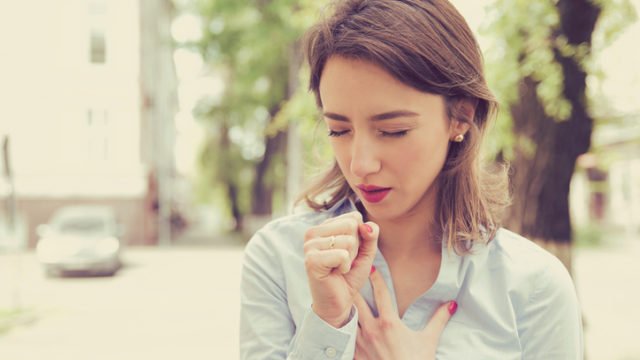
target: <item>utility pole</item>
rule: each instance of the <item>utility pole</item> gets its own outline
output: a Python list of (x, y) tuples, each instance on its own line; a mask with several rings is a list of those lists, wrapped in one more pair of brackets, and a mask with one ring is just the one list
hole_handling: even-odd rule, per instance
[(175, 168), (174, 154), (175, 132), (174, 118), (177, 111), (177, 102), (176, 91), (177, 83), (173, 58), (173, 50), (170, 30), (174, 12), (171, 0), (140, 0), (142, 29), (141, 50), (141, 80), (143, 94), (150, 100), (143, 111), (144, 120), (150, 130), (146, 145), (147, 149), (146, 160), (153, 170), (157, 188), (157, 241), (160, 246), (171, 245), (171, 207), (174, 196), (173, 191), (173, 183)]
[(2, 140), (3, 174), (9, 187), (9, 192), (4, 204), (6, 205), (7, 221), (6, 225), (9, 242), (9, 249), (15, 254), (12, 257), (14, 261), (13, 274), (11, 278), (13, 282), (12, 293), (12, 300), (14, 309), (20, 309), (22, 304), (20, 288), (22, 268), (20, 252), (21, 243), (17, 236), (16, 225), (16, 200), (13, 176), (10, 160), (10, 143), (9, 136), (5, 135)]
[(7, 216), (7, 229), (12, 238), (15, 238), (16, 220), (16, 208), (15, 191), (10, 161), (10, 145), (9, 136), (5, 135), (2, 142), (3, 156), (3, 173), (9, 187), (9, 193), (5, 205)]

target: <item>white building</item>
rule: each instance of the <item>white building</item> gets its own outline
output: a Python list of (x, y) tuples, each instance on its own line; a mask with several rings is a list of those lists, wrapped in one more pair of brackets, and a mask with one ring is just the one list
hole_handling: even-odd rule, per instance
[(172, 11), (169, 0), (32, 0), (8, 2), (0, 12), (0, 101), (0, 133), (8, 134), (11, 141), (11, 159), (19, 211), (29, 224), (31, 246), (34, 240), (33, 227), (44, 221), (56, 207), (71, 202), (108, 202), (118, 209), (129, 230), (128, 242), (139, 243), (153, 242), (155, 231), (154, 220), (147, 218), (153, 195), (148, 193), (148, 175), (160, 173), (160, 189), (164, 188), (173, 167), (171, 156), (173, 115), (175, 111), (175, 79), (168, 35)]

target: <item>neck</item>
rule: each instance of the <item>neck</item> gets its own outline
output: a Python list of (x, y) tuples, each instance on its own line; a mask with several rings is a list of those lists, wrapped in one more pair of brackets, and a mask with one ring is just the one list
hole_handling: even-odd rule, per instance
[(439, 256), (441, 253), (440, 232), (437, 225), (435, 210), (435, 192), (428, 192), (418, 205), (401, 217), (385, 219), (379, 219), (371, 218), (371, 220), (377, 223), (380, 228), (379, 243), (379, 249), (387, 259), (394, 258), (404, 258), (416, 256), (432, 255)]

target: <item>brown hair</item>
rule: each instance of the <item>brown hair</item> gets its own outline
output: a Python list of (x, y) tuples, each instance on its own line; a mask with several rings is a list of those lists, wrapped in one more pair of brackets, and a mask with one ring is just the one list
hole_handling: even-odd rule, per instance
[[(448, 117), (470, 124), (470, 129), (461, 143), (451, 142), (444, 167), (436, 180), (439, 186), (438, 201), (439, 216), (437, 220), (443, 233), (447, 234), (447, 245), (460, 253), (468, 253), (470, 242), (491, 240), (500, 225), (500, 212), (509, 204), (507, 166), (502, 166), (502, 171), (492, 172), (481, 167), (479, 154), (487, 123), (494, 113), (496, 102), (484, 79), (482, 55), (473, 35), (465, 20), (447, 0), (347, 0), (336, 2), (334, 13), (310, 29), (305, 38), (306, 54), (311, 71), (309, 88), (315, 95), (318, 106), (322, 108), (319, 87), (324, 65), (332, 55), (371, 62), (383, 68), (402, 83), (424, 92), (441, 95), (445, 98)], [(334, 165), (301, 196), (315, 210), (327, 209), (346, 197), (355, 196), (334, 160)], [(329, 195), (326, 201), (318, 201), (320, 195)]]

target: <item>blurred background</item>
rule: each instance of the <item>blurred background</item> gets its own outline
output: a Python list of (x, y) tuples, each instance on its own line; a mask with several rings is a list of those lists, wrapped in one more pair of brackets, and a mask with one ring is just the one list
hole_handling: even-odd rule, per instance
[[(239, 283), (243, 247), (253, 232), (266, 222), (291, 211), (295, 199), (308, 180), (332, 160), (312, 97), (307, 91), (307, 72), (301, 54), (300, 37), (329, 1), (323, 0), (3, 0), (0, 4), (0, 328), (0, 359), (174, 359), (237, 359)], [(488, 162), (511, 162), (514, 203), (505, 220), (505, 226), (528, 237), (555, 253), (572, 272), (583, 309), (587, 359), (640, 359), (640, 344), (635, 338), (640, 320), (640, 100), (639, 0), (546, 0), (530, 2), (511, 0), (453, 0), (476, 34), (485, 56), (487, 78), (502, 106), (484, 149)]]

